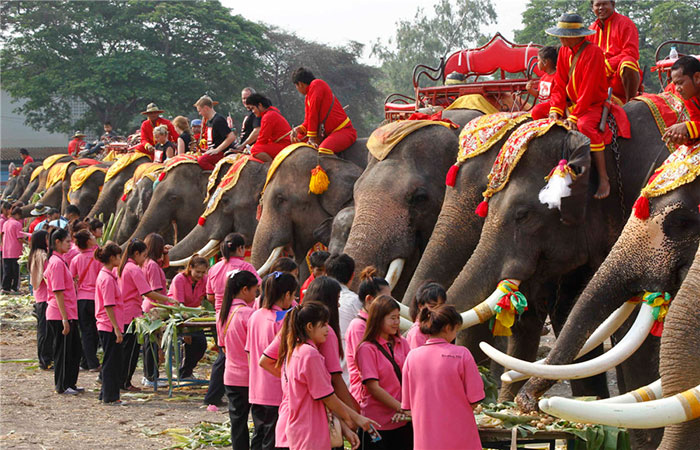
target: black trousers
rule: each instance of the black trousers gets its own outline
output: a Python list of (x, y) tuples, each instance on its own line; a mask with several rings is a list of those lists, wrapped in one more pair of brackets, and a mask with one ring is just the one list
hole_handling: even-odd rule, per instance
[[(121, 387), (125, 389), (131, 386), (131, 380), (137, 365), (140, 352), (136, 335), (132, 333), (123, 333), (122, 352), (121, 381)], [(129, 326), (127, 325), (125, 329)]]
[(96, 326), (95, 311), (95, 305), (94, 300), (84, 300), (77, 300), (78, 313), (83, 356), (81, 360), (81, 366), (85, 368), (92, 369), (98, 368), (100, 364), (96, 355), (98, 344), (98, 334)]
[(219, 353), (217, 358), (213, 365), (212, 364), (210, 379), (208, 389), (203, 402), (208, 405), (218, 405), (222, 403), (222, 398), (225, 392), (224, 387), (223, 380), (225, 365), (225, 355), (219, 347)]
[(399, 428), (392, 430), (381, 430), (379, 433), (382, 439), (375, 443), (372, 442), (371, 437), (368, 433), (361, 429), (358, 430), (358, 435), (361, 441), (360, 448), (370, 450), (396, 450), (413, 449), (413, 434), (412, 425), (410, 422)]
[(195, 368), (206, 352), (207, 348), (207, 342), (206, 337), (203, 331), (200, 331), (188, 336), (192, 339), (190, 344), (185, 343), (184, 350), (184, 357), (180, 369), (180, 378), (186, 378), (191, 377)]
[(48, 302), (42, 302), (40, 303), (35, 303), (35, 312), (37, 319), (37, 353), (40, 367), (43, 369), (48, 369), (53, 361), (53, 336), (48, 328), (46, 317), (46, 311), (48, 306)]
[(254, 432), (251, 441), (251, 450), (275, 450), (275, 429), (278, 417), (278, 406), (272, 406), (251, 404), (251, 413), (254, 425)]
[(19, 283), (20, 273), (19, 269), (18, 258), (3, 258), (2, 262), (3, 264), (2, 289), (6, 291), (17, 291), (19, 287)]
[(157, 338), (154, 336), (144, 335), (143, 352), (143, 369), (144, 377), (150, 381), (157, 381), (159, 374), (159, 347)]
[(54, 339), (53, 353), (54, 363), (54, 379), (56, 392), (62, 393), (69, 388), (76, 388), (80, 366), (81, 347), (78, 324), (78, 320), (69, 320), (70, 331), (65, 337), (62, 333), (63, 329), (63, 324), (61, 320), (48, 320), (47, 322)]
[(228, 400), (228, 410), (231, 423), (231, 436), (232, 448), (235, 450), (249, 450), (250, 447), (248, 425), (248, 417), (251, 406), (248, 401), (249, 388), (242, 386), (230, 386), (226, 385), (225, 390)]
[(116, 343), (116, 336), (114, 332), (99, 331), (99, 337), (104, 353), (101, 371), (102, 384), (99, 399), (105, 403), (117, 402), (120, 398), (120, 390), (121, 384), (123, 358), (122, 353), (122, 343)]

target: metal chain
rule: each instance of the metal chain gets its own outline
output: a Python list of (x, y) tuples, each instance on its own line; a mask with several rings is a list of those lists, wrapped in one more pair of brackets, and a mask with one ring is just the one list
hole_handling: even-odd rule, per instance
[(618, 142), (618, 130), (616, 121), (611, 111), (607, 118), (607, 123), (610, 128), (612, 134), (611, 149), (614, 156), (617, 174), (617, 179), (618, 193), (620, 205), (620, 210), (624, 221), (627, 216), (625, 204), (620, 160), (620, 154)]

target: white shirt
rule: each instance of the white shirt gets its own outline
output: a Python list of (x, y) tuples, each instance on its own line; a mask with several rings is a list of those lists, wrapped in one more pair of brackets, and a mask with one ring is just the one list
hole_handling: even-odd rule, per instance
[[(357, 294), (352, 291), (345, 285), (341, 283), (341, 289), (339, 303), (339, 327), (342, 338), (341, 340), (344, 352), (346, 347), (345, 340), (346, 331), (351, 321), (357, 316), (363, 305), (360, 300)], [(341, 366), (343, 370), (343, 377), (346, 383), (350, 382), (345, 357), (341, 361)]]

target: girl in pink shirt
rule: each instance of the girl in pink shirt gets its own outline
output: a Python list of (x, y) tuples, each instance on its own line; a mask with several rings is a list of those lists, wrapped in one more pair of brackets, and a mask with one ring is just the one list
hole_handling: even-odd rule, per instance
[(358, 296), (363, 303), (363, 307), (359, 312), (356, 318), (351, 321), (346, 331), (345, 338), (345, 354), (349, 376), (349, 381), (350, 385), (349, 389), (351, 394), (356, 401), (360, 403), (362, 396), (362, 381), (360, 373), (355, 360), (356, 350), (365, 333), (369, 308), (374, 299), (380, 295), (391, 295), (391, 290), (388, 283), (385, 279), (375, 276), (376, 272), (376, 268), (372, 266), (368, 266), (361, 272), (360, 277), (361, 281), (358, 290)]
[(31, 247), (28, 259), (28, 266), (30, 274), (30, 281), (34, 292), (35, 302), (35, 311), (37, 319), (37, 349), (39, 364), (43, 370), (48, 370), (52, 364), (53, 358), (53, 340), (47, 327), (46, 316), (48, 293), (46, 282), (44, 280), (44, 272), (48, 262), (48, 232), (41, 230), (33, 233), (31, 239)]
[(252, 307), (259, 289), (259, 284), (256, 276), (248, 271), (237, 271), (228, 278), (224, 297), (217, 325), (217, 333), (219, 337), (219, 346), (226, 356), (224, 376), (223, 380), (229, 404), (229, 415), (231, 423), (231, 441), (234, 449), (249, 450), (248, 416), (250, 410), (249, 395), (249, 371), (248, 356), (244, 349), (248, 332), (248, 324), (250, 317), (254, 311)]
[(97, 244), (95, 237), (85, 228), (74, 234), (73, 238), (80, 252), (69, 264), (72, 275), (76, 281), (77, 289), (79, 324), (83, 351), (82, 366), (93, 372), (98, 372), (100, 364), (96, 354), (99, 337), (97, 331), (95, 317), (95, 302), (94, 304), (96, 280), (102, 265), (93, 257)]
[(121, 248), (110, 240), (101, 248), (97, 248), (94, 253), (94, 257), (102, 266), (96, 279), (95, 308), (95, 313), (100, 341), (104, 352), (101, 374), (102, 382), (99, 400), (109, 404), (121, 404), (120, 396), (121, 378), (123, 360), (122, 351), (123, 336), (122, 331), (124, 325), (123, 302), (118, 283), (118, 279), (113, 270), (120, 262)]
[(453, 305), (442, 305), (433, 309), (425, 308), (420, 312), (420, 330), (429, 337), (425, 345), (410, 352), (403, 367), (402, 402), (403, 413), (412, 415), (414, 438), (414, 449), (421, 450), (442, 449), (447, 450), (470, 449), (482, 449), (473, 412), (473, 408), (484, 398), (483, 382), (471, 354), (467, 348), (450, 344), (455, 338), (463, 320)]
[(56, 392), (60, 394), (76, 394), (85, 390), (76, 386), (78, 377), (81, 352), (81, 346), (78, 325), (77, 301), (75, 288), (72, 276), (63, 256), (70, 248), (71, 242), (68, 232), (63, 229), (56, 229), (50, 235), (49, 241), (50, 245), (49, 260), (44, 273), (44, 277), (48, 290), (48, 307), (46, 313), (47, 322), (54, 339), (54, 379)]
[(410, 349), (408, 343), (399, 333), (399, 307), (394, 298), (384, 295), (376, 298), (370, 307), (365, 334), (356, 352), (356, 362), (362, 378), (363, 390), (361, 403), (362, 414), (378, 422), (381, 439), (380, 443), (373, 443), (368, 433), (363, 432), (361, 438), (364, 448), (377, 448), (389, 450), (411, 449), (413, 444), (413, 434), (410, 422), (402, 421), (396, 422), (392, 421), (395, 414), (401, 411), (401, 369)]
[(10, 217), (5, 221), (2, 227), (2, 233), (3, 237), (2, 244), (2, 262), (3, 266), (2, 289), (3, 294), (19, 293), (19, 281), (20, 275), (18, 262), (21, 255), (23, 246), (26, 242), (22, 233), (22, 210), (21, 206), (13, 206)]
[(405, 336), (412, 350), (423, 345), (427, 340), (428, 336), (421, 332), (420, 325), (418, 317), (423, 309), (428, 308), (434, 308), (445, 303), (447, 294), (444, 288), (439, 284), (435, 282), (426, 282), (420, 286), (417, 292), (412, 306), (410, 312), (414, 322)]
[[(252, 314), (249, 321), (245, 350), (249, 355), (249, 361), (258, 362), (262, 356), (264, 351), (271, 343), (281, 328), (285, 314), (292, 305), (298, 285), (296, 278), (291, 274), (279, 272), (273, 272), (264, 279), (263, 286), (264, 293), (261, 307)], [(251, 364), (249, 372), (249, 400), (255, 428), (251, 443), (252, 448), (275, 449), (275, 427), (278, 417), (278, 409), (282, 400), (282, 389), (279, 379), (266, 371), (257, 364)]]

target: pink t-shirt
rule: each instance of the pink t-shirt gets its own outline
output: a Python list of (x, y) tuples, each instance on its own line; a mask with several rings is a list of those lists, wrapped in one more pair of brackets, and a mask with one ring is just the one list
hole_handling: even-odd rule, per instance
[(419, 347), (424, 345), (429, 337), (420, 331), (419, 322), (417, 321), (412, 324), (412, 325), (406, 335), (406, 339), (408, 342), (411, 349), (412, 350)]
[[(147, 258), (141, 268), (150, 286), (152, 291), (165, 295), (167, 286), (167, 281), (164, 272), (158, 263), (149, 258)], [(141, 308), (143, 312), (149, 312), (153, 307), (150, 299), (147, 298), (143, 298)]]
[(326, 368), (324, 358), (316, 347), (310, 340), (294, 349), (291, 356), (285, 364), (282, 376), (287, 386), (289, 401), (289, 414), (286, 426), (286, 432), (290, 450), (303, 449), (330, 449), (330, 439), (328, 431), (328, 421), (324, 405), (322, 400), (334, 393), (330, 375)]
[(368, 314), (363, 308), (356, 318), (351, 321), (346, 331), (345, 338), (346, 345), (345, 352), (345, 357), (347, 365), (349, 377), (349, 390), (354, 399), (359, 403), (362, 398), (362, 390), (363, 388), (361, 375), (356, 363), (355, 359), (357, 347), (361, 341), (364, 335), (366, 329)]
[(147, 280), (142, 270), (132, 259), (128, 259), (119, 278), (119, 288), (122, 294), (124, 309), (124, 318), (125, 324), (130, 323), (134, 318), (142, 315), (142, 296), (153, 290)]
[(57, 303), (55, 291), (63, 291), (64, 305), (68, 320), (78, 320), (76, 292), (73, 279), (68, 266), (60, 254), (55, 253), (50, 257), (44, 272), (44, 278), (46, 282), (48, 291), (48, 305), (46, 313), (47, 320), (63, 320)]
[(96, 247), (84, 250), (81, 250), (79, 254), (73, 258), (69, 264), (73, 278), (77, 280), (77, 298), (80, 300), (95, 300), (95, 291), (97, 276), (103, 266), (98, 261), (94, 259), (94, 253)]
[(282, 399), (282, 394), (280, 380), (259, 366), (258, 362), (263, 354), (264, 350), (269, 346), (282, 326), (285, 312), (275, 304), (272, 309), (261, 308), (252, 313), (248, 323), (248, 332), (245, 347), (251, 361), (249, 375), (249, 402), (253, 404), (273, 406), (279, 406)]
[(116, 320), (122, 331), (125, 324), (124, 317), (123, 302), (118, 283), (118, 277), (112, 272), (102, 267), (99, 272), (96, 281), (95, 308), (95, 314), (98, 331), (113, 332), (112, 324), (107, 314), (105, 306), (113, 306)]
[(245, 346), (248, 332), (249, 320), (254, 310), (241, 299), (234, 299), (229, 310), (229, 316), (222, 327), (220, 321), (217, 321), (217, 335), (219, 336), (220, 346), (223, 347), (226, 358), (225, 363), (224, 384), (228, 386), (240, 386), (247, 387), (249, 384), (249, 370), (248, 355), (245, 350)]
[(37, 303), (41, 303), (46, 302), (48, 301), (48, 297), (49, 295), (47, 286), (45, 281), (43, 279), (38, 289), (34, 290), (34, 295), (36, 304)]
[(74, 242), (73, 244), (72, 242), (70, 250), (64, 255), (64, 259), (69, 266), (74, 258), (79, 255), (81, 251)]
[(202, 301), (205, 291), (207, 280), (207, 274), (200, 280), (195, 283), (183, 271), (174, 277), (172, 281), (168, 292), (168, 296), (178, 301), (188, 307), (197, 307), (201, 306)]
[(209, 271), (206, 286), (206, 294), (215, 296), (215, 311), (219, 313), (223, 299), (227, 279), (230, 273), (235, 270), (247, 270), (254, 274), (260, 283), (261, 280), (254, 267), (242, 258), (236, 257), (231, 257), (227, 261), (222, 259), (213, 266)]
[[(411, 351), (407, 358), (403, 369), (402, 398), (402, 409), (411, 410), (414, 436), (414, 449), (419, 450), (443, 449), (447, 450), (468, 449), (482, 449), (473, 412), (470, 404), (476, 403), (484, 399), (483, 383), (471, 353), (465, 347), (453, 345), (442, 339), (431, 338), (421, 347)], [(450, 412), (444, 415), (435, 412)]]
[[(369, 380), (377, 380), (384, 390), (397, 400), (401, 402), (401, 384), (391, 363), (387, 357), (382, 354), (374, 343), (363, 342), (357, 347), (356, 360), (364, 384)], [(405, 422), (392, 423), (391, 419), (396, 412), (371, 396), (365, 386), (363, 385), (361, 405), (363, 415), (374, 420), (380, 424), (379, 430), (391, 430), (404, 426)], [(407, 341), (402, 337), (395, 337), (393, 352), (394, 358), (399, 367), (402, 367), (410, 349)], [(377, 342), (391, 355), (386, 339), (378, 338)]]
[(2, 226), (3, 237), (2, 238), (2, 256), (6, 259), (10, 259), (19, 258), (22, 253), (22, 243), (17, 239), (22, 236), (21, 232), (22, 226), (21, 222), (17, 220), (13, 217), (9, 217)]

